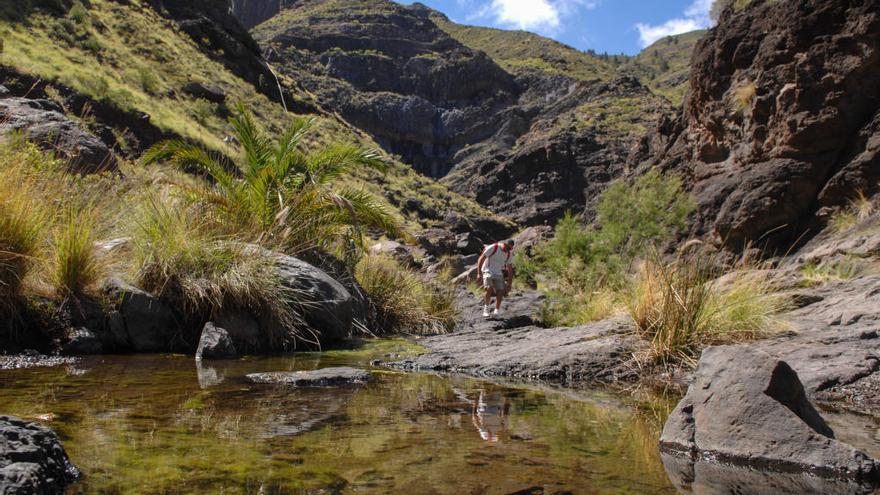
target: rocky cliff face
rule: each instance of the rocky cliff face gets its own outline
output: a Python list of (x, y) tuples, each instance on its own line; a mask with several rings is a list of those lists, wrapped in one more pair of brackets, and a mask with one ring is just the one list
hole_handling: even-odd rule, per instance
[(684, 174), (699, 203), (692, 234), (706, 236), (733, 250), (742, 249), (747, 243), (784, 250), (802, 236), (818, 232), (830, 208), (844, 204), (860, 191), (870, 194), (878, 188), (880, 136), (880, 0), (844, 1), (815, 0), (753, 1), (742, 9), (728, 8), (716, 26), (697, 45), (692, 62), (691, 90), (678, 117), (663, 123), (650, 144), (654, 164)]
[[(530, 43), (497, 44), (490, 57), (479, 44), (483, 31), (464, 32), (437, 13), (419, 4), (407, 7), (385, 0), (368, 0), (354, 5), (334, 0), (303, 0), (253, 29), (253, 33), (268, 60), (314, 95), (321, 105), (372, 135), (384, 148), (400, 156), (422, 174), (443, 179), (454, 190), (474, 198), (494, 210), (528, 226), (553, 221), (566, 210), (583, 211), (608, 182), (623, 173), (627, 154), (637, 139), (664, 109), (672, 111), (667, 101), (652, 94), (633, 77), (615, 78), (612, 65), (559, 44), (543, 47), (536, 58), (523, 51)], [(508, 36), (502, 32), (487, 30), (492, 36)]]
[(274, 16), (283, 9), (293, 6), (297, 0), (228, 0), (229, 6), (229, 14), (237, 18), (244, 28), (250, 29)]

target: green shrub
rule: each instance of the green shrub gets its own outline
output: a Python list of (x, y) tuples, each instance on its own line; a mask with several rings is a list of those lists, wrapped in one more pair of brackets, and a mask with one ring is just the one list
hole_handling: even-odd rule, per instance
[(136, 72), (137, 80), (138, 84), (143, 91), (150, 95), (155, 95), (159, 93), (161, 89), (161, 82), (154, 72), (145, 67), (139, 67)]
[(68, 18), (74, 22), (78, 24), (84, 24), (90, 20), (90, 14), (87, 8), (79, 1), (75, 1), (68, 12)]
[(429, 282), (421, 278), (419, 274), (386, 257), (375, 255), (367, 255), (362, 258), (355, 269), (355, 277), (368, 296), (374, 308), (374, 313), (371, 326), (381, 333), (405, 333), (414, 334), (437, 333), (451, 330), (455, 320), (454, 292), (451, 286), (438, 282)]
[(585, 227), (573, 216), (568, 214), (557, 224), (553, 239), (538, 248), (536, 257), (529, 262), (520, 260), (517, 265), (525, 268), (526, 275), (535, 279), (544, 277), (544, 284), (555, 297), (554, 309), (559, 313), (551, 319), (556, 323), (570, 325), (582, 323), (614, 314), (621, 303), (609, 295), (628, 286), (628, 275), (634, 260), (645, 255), (654, 247), (671, 241), (676, 232), (684, 227), (687, 215), (694, 209), (695, 204), (682, 188), (680, 179), (652, 170), (637, 179), (631, 184), (616, 181), (603, 193), (597, 205), (597, 218), (594, 224)]

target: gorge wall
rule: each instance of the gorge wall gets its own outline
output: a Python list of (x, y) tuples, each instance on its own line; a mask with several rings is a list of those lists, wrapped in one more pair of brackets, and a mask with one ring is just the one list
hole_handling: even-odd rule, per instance
[(772, 250), (786, 250), (798, 240), (814, 235), (827, 221), (830, 210), (845, 205), (860, 193), (876, 193), (880, 176), (880, 2), (875, 0), (845, 1), (814, 0), (754, 1), (743, 8), (727, 8), (717, 25), (697, 45), (692, 61), (689, 93), (678, 115), (662, 124), (651, 140), (650, 150), (643, 166), (656, 164), (684, 175), (699, 204), (693, 223), (692, 235), (707, 237), (730, 249), (739, 250), (751, 243)]

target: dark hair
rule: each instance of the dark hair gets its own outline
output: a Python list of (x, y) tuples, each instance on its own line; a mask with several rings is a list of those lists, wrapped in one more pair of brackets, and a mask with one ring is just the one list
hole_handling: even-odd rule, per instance
[(512, 239), (507, 239), (509, 240), (505, 240), (504, 243), (512, 247), (515, 246), (515, 241)]

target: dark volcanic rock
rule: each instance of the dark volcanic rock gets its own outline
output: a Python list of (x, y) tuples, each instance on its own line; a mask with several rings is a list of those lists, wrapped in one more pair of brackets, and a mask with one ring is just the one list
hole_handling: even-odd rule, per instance
[(225, 102), (226, 98), (226, 94), (218, 87), (198, 81), (192, 81), (183, 86), (183, 91), (186, 93), (194, 97), (203, 99), (215, 103), (221, 104)]
[(295, 4), (298, 0), (229, 0), (229, 11), (242, 25), (246, 29), (250, 29), (275, 15), (283, 9), (291, 6)]
[(487, 318), (482, 316), (482, 302), (469, 293), (460, 291), (458, 303), (461, 318), (453, 334), (433, 336), (419, 341), (432, 352), (400, 362), (386, 363), (390, 366), (408, 370), (428, 370), (463, 373), (479, 376), (504, 376), (545, 381), (569, 386), (631, 379), (635, 373), (623, 364), (637, 346), (629, 325), (621, 320), (610, 320), (573, 328), (541, 328), (538, 316), (542, 306), (542, 296), (535, 292), (514, 292), (504, 305), (504, 314)]
[(876, 493), (872, 483), (852, 480), (820, 478), (808, 473), (786, 473), (746, 467), (721, 464), (710, 460), (697, 462), (661, 452), (661, 459), (668, 475), (674, 486), (682, 493), (707, 494), (750, 494), (795, 495), (867, 495)]
[(361, 384), (371, 381), (373, 377), (370, 373), (364, 370), (350, 367), (332, 367), (311, 371), (258, 373), (246, 375), (248, 379), (256, 383), (287, 385), (299, 387), (324, 387)]
[(355, 307), (355, 301), (351, 294), (343, 285), (323, 271), (308, 263), (294, 257), (273, 253), (272, 256), (275, 261), (279, 275), (284, 285), (300, 294), (308, 303), (303, 309), (307, 322), (316, 333), (316, 337), (323, 343), (348, 339), (351, 334), (353, 314)]
[(118, 279), (111, 278), (104, 282), (103, 290), (109, 301), (116, 305), (116, 310), (110, 314), (109, 321), (110, 332), (125, 346), (136, 352), (156, 352), (170, 350), (171, 346), (171, 338), (176, 328), (176, 321), (172, 311), (165, 303), (148, 293), (125, 283)]
[(693, 458), (711, 458), (730, 463), (783, 471), (806, 472), (822, 476), (874, 480), (880, 472), (875, 461), (863, 453), (834, 439), (832, 431), (809, 401), (797, 375), (788, 364), (760, 351), (741, 346), (721, 346), (705, 349), (687, 394), (669, 416), (661, 437), (661, 447), (668, 452), (677, 452)]
[(67, 486), (79, 477), (79, 471), (71, 464), (57, 435), (50, 429), (38, 424), (24, 421), (10, 416), (0, 416), (0, 493), (7, 495), (62, 494)]
[(0, 139), (9, 132), (19, 131), (36, 143), (57, 153), (74, 172), (90, 173), (116, 169), (117, 165), (116, 157), (102, 141), (85, 131), (76, 123), (65, 116), (58, 105), (48, 100), (33, 100), (22, 98), (5, 98), (0, 101)]
[(744, 9), (727, 9), (719, 23), (697, 45), (692, 64), (690, 91), (681, 114), (673, 121), (665, 121), (652, 141), (653, 162), (684, 175), (699, 203), (692, 234), (707, 236), (733, 250), (743, 249), (749, 241), (784, 250), (805, 231), (817, 232), (815, 225), (823, 220), (817, 215), (821, 208), (845, 205), (860, 189), (870, 194), (878, 189), (880, 170), (876, 167), (880, 140), (880, 0), (849, 2), (834, 0), (793, 0), (782, 2), (750, 2)]
[(214, 359), (235, 359), (238, 355), (237, 351), (232, 339), (227, 331), (223, 328), (217, 326), (212, 322), (207, 322), (202, 330), (194, 359), (200, 360), (205, 359), (209, 360)]
[(62, 346), (62, 353), (69, 355), (81, 355), (100, 354), (103, 350), (103, 343), (99, 336), (88, 328), (84, 327), (78, 327), (69, 329), (66, 336), (67, 342)]

